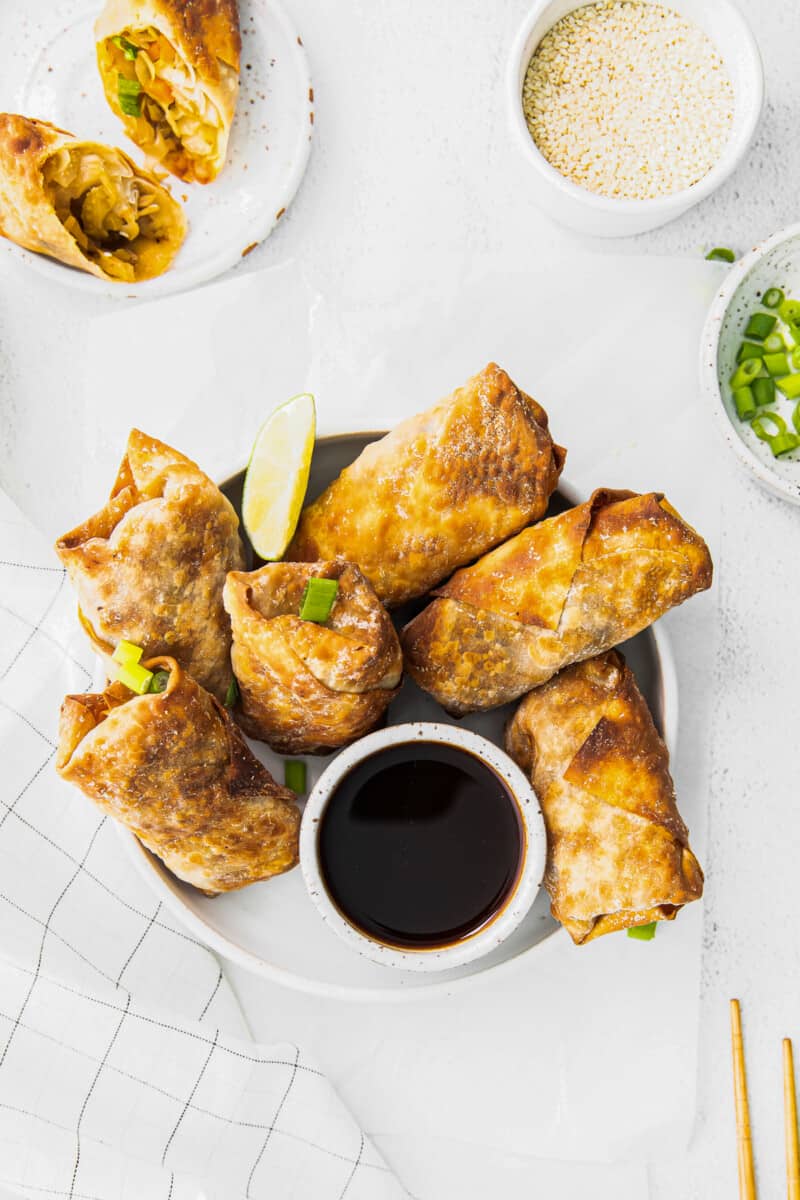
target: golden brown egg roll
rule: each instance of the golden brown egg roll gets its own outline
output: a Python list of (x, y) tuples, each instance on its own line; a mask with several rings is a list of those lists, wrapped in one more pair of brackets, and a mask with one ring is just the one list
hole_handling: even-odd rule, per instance
[(186, 235), (186, 222), (181, 208), (162, 184), (118, 149), (81, 139), (48, 123), (13, 114), (0, 114), (0, 234), (21, 246), (107, 280), (130, 283), (152, 278), (168, 270)]
[[(236, 717), (249, 736), (265, 741), (277, 752), (291, 754), (325, 753), (355, 740), (376, 726), (399, 687), (402, 671), (402, 654), (392, 620), (357, 566), (340, 561), (308, 563), (271, 563), (251, 573), (231, 572), (225, 584), (224, 602), (231, 619), (233, 637), (232, 660), (241, 695)], [(332, 611), (324, 624), (302, 619), (298, 616), (305, 587), (311, 577), (338, 580), (338, 589)]]
[(230, 661), (230, 624), (221, 600), (226, 572), (245, 566), (237, 515), (226, 497), (195, 463), (159, 441), (133, 429), (109, 502), (99, 512), (57, 541), (56, 549), (77, 591), (82, 622), (97, 652), (108, 659), (121, 639), (142, 647), (146, 656), (169, 653), (205, 687), (223, 701), (233, 676)]
[(98, 65), (108, 104), (121, 120), (129, 137), (164, 168), (185, 181), (205, 184), (215, 179), (224, 166), (239, 88), (241, 42), (237, 0), (108, 0), (95, 25)]
[(506, 750), (530, 776), (547, 826), (548, 854), (544, 881), (551, 898), (551, 912), (578, 945), (610, 932), (675, 917), (679, 908), (703, 895), (703, 873), (689, 846), (688, 833), (677, 809), (667, 752), (633, 676), (619, 652), (613, 651), (569, 667), (524, 698), (506, 730)]
[(492, 363), (433, 409), (405, 421), (379, 441), (369, 445), (303, 513), (286, 557), (300, 562), (343, 558), (358, 563), (382, 601), (391, 607), (424, 594), (454, 570), (543, 515), (564, 463), (565, 451), (552, 443), (545, 411), (519, 389), (499, 366)]
[(455, 715), (501, 705), (544, 683), (567, 664), (593, 656), (640, 632), (667, 611), (712, 584), (712, 562), (705, 542), (658, 492), (646, 494), (600, 489), (587, 502), (529, 528), (463, 570), (434, 592), (435, 600), (405, 627), (401, 637), (406, 667), (413, 680)]
[(227, 711), (169, 656), (152, 658), (144, 664), (149, 670), (170, 672), (166, 690), (157, 694), (136, 695), (120, 683), (113, 683), (102, 693), (66, 696), (61, 711), (56, 767), (62, 778), (75, 785), (101, 809), (128, 827), (177, 877), (208, 893), (226, 892), (289, 870), (298, 862), (299, 813), (292, 792), (276, 783), (264, 766), (254, 757)]

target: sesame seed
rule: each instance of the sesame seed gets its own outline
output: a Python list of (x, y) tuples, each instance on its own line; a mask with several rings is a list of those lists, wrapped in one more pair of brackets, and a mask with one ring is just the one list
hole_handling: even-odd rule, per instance
[(688, 188), (704, 177), (720, 157), (730, 136), (734, 111), (734, 91), (722, 58), (705, 32), (670, 8), (640, 0), (601, 0), (568, 13), (553, 26), (538, 45), (527, 68), (522, 95), (523, 110), (531, 136), (546, 160), (568, 179), (599, 195), (645, 200)]

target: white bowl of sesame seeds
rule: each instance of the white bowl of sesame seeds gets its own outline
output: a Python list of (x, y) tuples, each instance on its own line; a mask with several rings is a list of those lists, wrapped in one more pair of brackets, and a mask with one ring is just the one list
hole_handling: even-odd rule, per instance
[(757, 44), (744, 18), (730, 0), (596, 0), (536, 0), (514, 43), (507, 72), (507, 109), (516, 141), (529, 163), (534, 200), (555, 220), (582, 233), (608, 237), (633, 235), (667, 223), (712, 193), (737, 168), (752, 140), (763, 105), (763, 71)]

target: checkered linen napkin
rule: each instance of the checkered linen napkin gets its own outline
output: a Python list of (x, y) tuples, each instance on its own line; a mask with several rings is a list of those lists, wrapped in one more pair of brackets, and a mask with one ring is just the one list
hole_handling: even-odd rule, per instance
[(253, 1045), (220, 966), (209, 952), (172, 921), (129, 864), (111, 821), (54, 773), (58, 708), (64, 694), (91, 689), (91, 656), (77, 629), (74, 598), (53, 553), (0, 490), (0, 1074), (0, 1186), (30, 1198), (69, 1197), (78, 1200), (390, 1200), (407, 1194), (354, 1123), (320, 1071), (293, 1045)]

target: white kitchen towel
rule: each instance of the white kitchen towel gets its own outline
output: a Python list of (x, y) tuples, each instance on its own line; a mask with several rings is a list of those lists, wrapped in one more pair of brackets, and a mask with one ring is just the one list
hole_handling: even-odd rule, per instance
[(347, 1112), (318, 1068), (295, 1045), (253, 1045), (220, 966), (210, 953), (173, 922), (135, 873), (111, 821), (55, 775), (58, 704), (63, 694), (91, 689), (91, 655), (77, 627), (74, 599), (51, 549), (0, 491), (0, 747), (3, 767), (0, 794), (0, 1186), (27, 1197), (69, 1197), (75, 1200), (294, 1200), (388, 1200), (407, 1195)]

